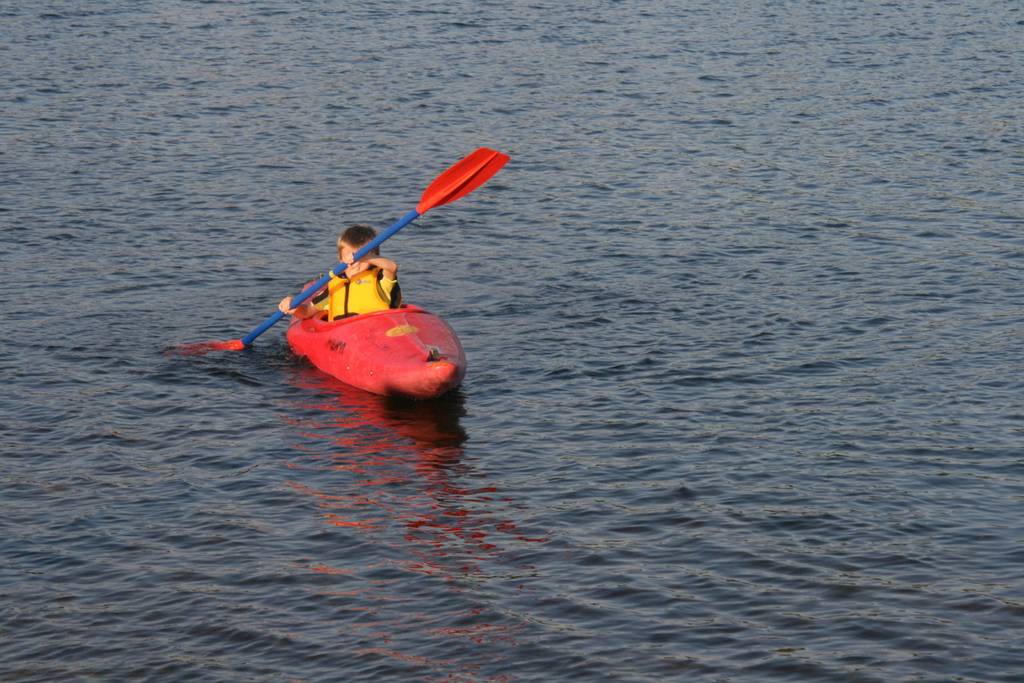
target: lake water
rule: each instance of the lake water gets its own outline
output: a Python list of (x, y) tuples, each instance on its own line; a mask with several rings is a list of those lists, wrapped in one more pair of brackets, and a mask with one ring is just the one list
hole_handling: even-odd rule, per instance
[[(283, 0), (30, 2), (0, 1), (0, 378), (0, 681), (292, 681), (1024, 681), (1024, 122), (1024, 9), (1007, 2), (289, 2)], [(353, 221), (385, 227), (411, 209), (432, 177), (481, 144), (510, 153), (510, 165), (472, 196), (432, 212), (383, 246), (400, 263), (405, 299), (442, 315), (459, 333), (471, 362), (463, 389), (442, 401), (405, 405), (349, 389), (291, 355), (279, 324), (246, 352), (179, 356), (179, 343), (241, 337), (311, 276), (332, 265), (334, 237)]]

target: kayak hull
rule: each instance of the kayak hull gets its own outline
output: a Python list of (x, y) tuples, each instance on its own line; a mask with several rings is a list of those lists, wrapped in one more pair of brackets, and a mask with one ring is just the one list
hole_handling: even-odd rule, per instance
[(466, 373), (466, 358), (461, 343), (452, 328), (440, 318), (416, 306), (408, 305), (400, 308), (363, 314), (331, 322), (326, 321), (322, 315), (302, 320), (293, 320), (287, 334), (288, 342), (294, 353), (307, 358), (317, 368), (348, 384), (376, 394), (426, 399), (440, 396), (459, 386)]

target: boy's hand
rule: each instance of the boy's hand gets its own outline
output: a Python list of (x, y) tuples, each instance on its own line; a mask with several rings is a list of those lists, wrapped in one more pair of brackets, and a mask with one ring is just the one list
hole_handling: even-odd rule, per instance
[(368, 266), (374, 266), (384, 271), (384, 275), (389, 279), (395, 279), (397, 272), (398, 264), (391, 260), (380, 256), (377, 256), (364, 259)]
[(344, 274), (349, 279), (363, 272), (369, 268), (369, 263), (361, 260), (351, 264), (345, 269)]
[(282, 313), (287, 314), (291, 314), (295, 311), (291, 306), (291, 297), (286, 295), (279, 303), (278, 308)]

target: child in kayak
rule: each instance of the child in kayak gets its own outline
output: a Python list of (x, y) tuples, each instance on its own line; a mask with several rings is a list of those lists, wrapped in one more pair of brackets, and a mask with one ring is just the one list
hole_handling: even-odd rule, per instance
[(376, 237), (376, 232), (371, 226), (359, 224), (347, 228), (337, 240), (338, 259), (348, 265), (342, 276), (333, 275), (326, 287), (295, 308), (291, 308), (291, 297), (285, 297), (279, 304), (279, 310), (302, 319), (311, 317), (322, 311), (328, 311), (328, 320), (334, 320), (358, 314), (398, 307), (401, 303), (401, 293), (397, 279), (398, 263), (380, 256), (378, 247), (358, 261), (353, 262), (353, 255)]

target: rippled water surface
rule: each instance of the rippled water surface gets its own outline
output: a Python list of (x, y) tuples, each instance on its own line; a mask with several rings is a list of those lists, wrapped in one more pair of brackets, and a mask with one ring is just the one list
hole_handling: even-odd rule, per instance
[[(368, 3), (256, 1), (0, 2), (0, 377), (0, 681), (160, 680), (275, 681), (1019, 681), (1024, 679), (1024, 234), (1024, 11), (1013, 2)], [(334, 236), (352, 221), (385, 226), (413, 207), (431, 178), (479, 144), (509, 152), (513, 162), (474, 195), (431, 213), (384, 245), (401, 266), (405, 298), (443, 316), (459, 333), (471, 362), (463, 389), (441, 401), (413, 404), (384, 400), (344, 386), (291, 355), (278, 325), (247, 352), (184, 356), (173, 352), (183, 342), (241, 337), (311, 276), (332, 264)]]

